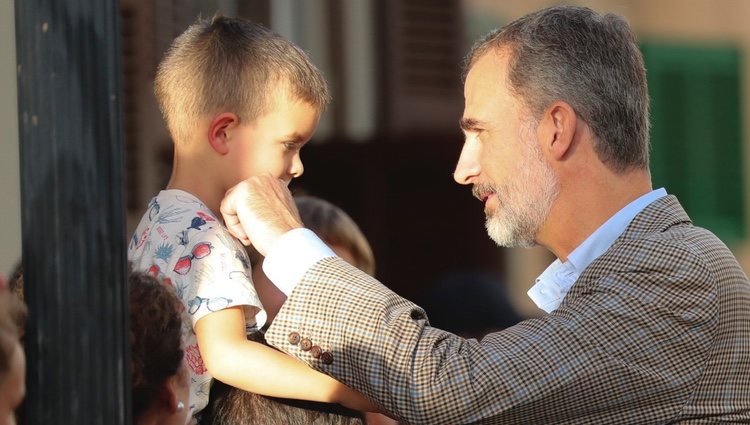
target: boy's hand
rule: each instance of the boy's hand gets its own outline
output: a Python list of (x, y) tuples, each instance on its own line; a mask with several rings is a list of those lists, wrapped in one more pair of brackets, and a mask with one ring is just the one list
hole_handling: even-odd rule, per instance
[(258, 176), (247, 179), (228, 190), (220, 206), (220, 211), (230, 233), (246, 245), (252, 244), (261, 255), (265, 256), (276, 240), (291, 229), (303, 227), (300, 217), (293, 199), (284, 181), (268, 176)]

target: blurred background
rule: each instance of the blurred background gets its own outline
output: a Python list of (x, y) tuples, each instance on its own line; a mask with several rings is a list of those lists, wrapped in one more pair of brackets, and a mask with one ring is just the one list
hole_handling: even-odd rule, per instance
[[(534, 9), (561, 2), (532, 0), (121, 0), (123, 120), (124, 125), (128, 230), (130, 235), (150, 198), (165, 186), (170, 174), (172, 145), (153, 97), (152, 84), (157, 63), (172, 40), (200, 15), (211, 17), (216, 11), (261, 22), (304, 48), (328, 79), (334, 98), (312, 142), (302, 152), (306, 173), (292, 185), (294, 192), (320, 196), (340, 206), (354, 218), (372, 244), (377, 264), (376, 276), (395, 291), (434, 310), (437, 326), (446, 327), (456, 317), (439, 318), (438, 309), (487, 312), (489, 324), (505, 320), (489, 314), (494, 310), (513, 310), (524, 317), (540, 314), (524, 294), (538, 274), (554, 259), (543, 249), (507, 249), (495, 247), (485, 233), (483, 205), (451, 179), (463, 140), (458, 125), (463, 106), (461, 67), (463, 56), (478, 37)], [(750, 48), (750, 0), (591, 0), (566, 2), (624, 15), (637, 33), (645, 57), (652, 100), (652, 169), (654, 185), (677, 195), (695, 222), (719, 235), (738, 256), (746, 271), (750, 270), (750, 244), (747, 235), (749, 137), (744, 124), (750, 122), (747, 53)], [(15, 36), (12, 0), (0, 0), (0, 192), (3, 196), (0, 220), (0, 272), (9, 274), (21, 255)], [(462, 297), (496, 301), (466, 305)], [(507, 298), (511, 307), (500, 307), (498, 298)]]

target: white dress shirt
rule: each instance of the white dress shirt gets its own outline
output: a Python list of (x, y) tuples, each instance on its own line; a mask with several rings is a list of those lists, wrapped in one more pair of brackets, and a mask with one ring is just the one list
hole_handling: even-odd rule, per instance
[(263, 269), (266, 275), (285, 295), (289, 296), (297, 284), (302, 278), (309, 268), (324, 258), (336, 256), (336, 254), (310, 230), (305, 228), (297, 228), (286, 233), (276, 241), (267, 254), (263, 263)]

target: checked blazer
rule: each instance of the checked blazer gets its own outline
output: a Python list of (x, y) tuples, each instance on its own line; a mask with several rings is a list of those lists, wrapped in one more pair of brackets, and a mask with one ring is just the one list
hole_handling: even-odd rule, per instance
[[(387, 409), (412, 424), (653, 424), (676, 423), (750, 423), (750, 282), (727, 247), (709, 231), (694, 226), (674, 196), (665, 196), (645, 208), (606, 252), (586, 268), (556, 311), (474, 341), (431, 327), (423, 310), (338, 258), (325, 258), (312, 267), (290, 295), (265, 336), (271, 344), (367, 395)], [(289, 334), (298, 334), (331, 354), (325, 363), (290, 342)]]

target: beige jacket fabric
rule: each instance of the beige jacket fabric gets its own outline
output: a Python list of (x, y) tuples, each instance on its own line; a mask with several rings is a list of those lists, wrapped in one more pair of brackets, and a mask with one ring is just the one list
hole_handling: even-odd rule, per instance
[[(750, 423), (750, 282), (727, 247), (711, 233), (693, 225), (675, 197), (669, 195), (652, 203), (636, 216), (624, 233), (582, 273), (558, 309), (550, 314), (486, 336), (482, 341), (468, 340), (431, 327), (423, 310), (338, 258), (326, 258), (311, 268), (291, 294), (266, 334), (267, 342), (373, 398), (387, 410), (414, 424), (649, 424), (672, 423)], [(320, 349), (304, 351), (295, 335)], [(459, 306), (455, 306), (457, 314), (472, 314)]]

